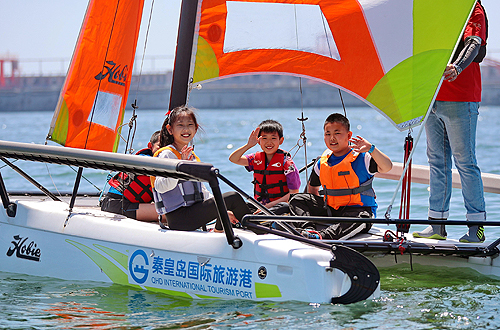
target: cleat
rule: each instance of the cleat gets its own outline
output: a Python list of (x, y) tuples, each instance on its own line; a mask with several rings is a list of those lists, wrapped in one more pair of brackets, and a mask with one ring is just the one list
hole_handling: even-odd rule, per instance
[(447, 236), (447, 233), (444, 225), (431, 225), (422, 231), (418, 232), (413, 232), (413, 237), (418, 238), (434, 239), (441, 240), (446, 240)]
[(461, 237), (459, 241), (463, 243), (481, 243), (485, 241), (484, 227), (480, 226), (471, 226), (468, 231), (465, 235)]

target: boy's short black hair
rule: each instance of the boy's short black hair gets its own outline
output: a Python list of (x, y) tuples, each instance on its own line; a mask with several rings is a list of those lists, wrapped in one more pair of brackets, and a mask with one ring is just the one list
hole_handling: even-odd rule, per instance
[(348, 131), (350, 131), (350, 124), (348, 118), (343, 115), (339, 113), (332, 113), (334, 114), (330, 114), (326, 119), (324, 124), (324, 128), (328, 123), (339, 123), (343, 125), (347, 130)]
[(154, 144), (158, 142), (160, 138), (160, 130), (159, 130), (155, 132), (154, 132), (151, 137), (150, 139), (150, 143)]
[(274, 132), (278, 133), (279, 138), (283, 138), (283, 129), (282, 125), (278, 122), (274, 120), (270, 119), (261, 122), (258, 127), (260, 128), (259, 135), (259, 136), (263, 133), (274, 133)]

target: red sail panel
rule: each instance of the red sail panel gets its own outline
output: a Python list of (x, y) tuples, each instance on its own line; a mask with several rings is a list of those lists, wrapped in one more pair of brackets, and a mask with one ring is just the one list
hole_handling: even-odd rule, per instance
[(144, 1), (140, 0), (129, 1), (121, 0), (90, 0), (70, 66), (54, 115), (49, 133), (48, 139), (67, 147), (116, 152), (118, 146), (120, 127), (122, 122), (130, 84)]

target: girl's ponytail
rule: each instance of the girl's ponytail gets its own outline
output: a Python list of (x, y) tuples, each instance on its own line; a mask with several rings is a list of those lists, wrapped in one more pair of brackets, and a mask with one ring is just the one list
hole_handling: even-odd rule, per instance
[(160, 133), (160, 148), (167, 146), (173, 143), (174, 139), (172, 135), (168, 132), (167, 127), (167, 126), (170, 122), (170, 115), (168, 112), (167, 115), (162, 125), (162, 127)]

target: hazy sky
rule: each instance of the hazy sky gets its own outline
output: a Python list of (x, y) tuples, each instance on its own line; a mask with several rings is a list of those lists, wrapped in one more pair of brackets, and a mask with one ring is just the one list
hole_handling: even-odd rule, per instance
[[(27, 60), (52, 59), (64, 59), (68, 61), (72, 55), (87, 5), (88, 1), (84, 0), (0, 0), (1, 15), (0, 22), (0, 58), (8, 54), (15, 56), (21, 60), (23, 72), (37, 70), (39, 63)], [(173, 62), (177, 34), (178, 20), (181, 0), (155, 0), (151, 26), (149, 34), (146, 52), (146, 56), (169, 56), (169, 59), (157, 59), (155, 65), (156, 69), (170, 68)], [(500, 0), (483, 0), (482, 2), (487, 11), (489, 22), (488, 57), (500, 61)], [(146, 1), (137, 54), (142, 55), (144, 46), (144, 38), (151, 7), (151, 0)], [(64, 73), (68, 64), (62, 62), (55, 69)], [(152, 62), (145, 62), (145, 69), (150, 68)]]

